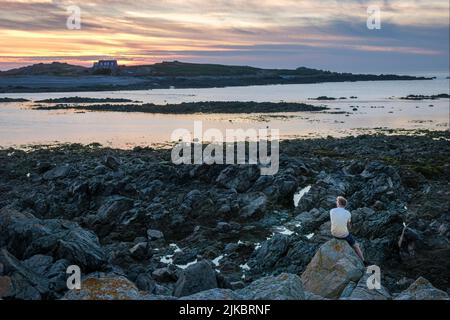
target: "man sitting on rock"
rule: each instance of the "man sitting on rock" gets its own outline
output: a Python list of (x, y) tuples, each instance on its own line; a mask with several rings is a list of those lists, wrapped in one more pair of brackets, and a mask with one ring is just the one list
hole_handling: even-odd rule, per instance
[(351, 213), (347, 210), (345, 208), (347, 204), (347, 200), (341, 196), (337, 196), (336, 202), (337, 208), (330, 209), (331, 229), (331, 233), (335, 238), (339, 239), (346, 240), (363, 262), (366, 265), (363, 254), (358, 244), (348, 230), (351, 228)]

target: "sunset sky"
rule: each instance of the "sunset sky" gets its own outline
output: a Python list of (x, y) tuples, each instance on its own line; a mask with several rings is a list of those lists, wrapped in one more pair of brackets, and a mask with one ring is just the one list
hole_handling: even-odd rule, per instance
[[(121, 64), (141, 64), (172, 60), (286, 68), (302, 66), (322, 68), (338, 71), (367, 72), (446, 71), (449, 67), (449, 0), (340, 1), (322, 0), (161, 0), (136, 1), (98, 0), (91, 1), (39, 0), (0, 0), (0, 70), (41, 62), (61, 61), (89, 66), (95, 60), (103, 58), (117, 58)], [(81, 30), (70, 30), (66, 28), (67, 8), (71, 5), (78, 5), (81, 10)], [(368, 5), (379, 5), (381, 12), (381, 30), (369, 30), (366, 26)]]

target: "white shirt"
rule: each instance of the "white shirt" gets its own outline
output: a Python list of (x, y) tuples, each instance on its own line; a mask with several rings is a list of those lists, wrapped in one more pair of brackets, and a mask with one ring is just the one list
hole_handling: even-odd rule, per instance
[(338, 207), (330, 210), (331, 229), (331, 233), (334, 237), (343, 238), (347, 237), (349, 233), (347, 226), (347, 224), (351, 219), (351, 215), (349, 211), (343, 208)]

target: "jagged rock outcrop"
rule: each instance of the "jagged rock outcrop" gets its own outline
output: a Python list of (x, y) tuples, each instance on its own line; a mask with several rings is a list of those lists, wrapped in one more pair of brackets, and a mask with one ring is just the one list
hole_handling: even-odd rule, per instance
[(399, 294), (394, 300), (449, 300), (449, 295), (445, 292), (441, 290), (437, 289), (426, 279), (422, 277), (420, 277), (404, 291)]
[(364, 271), (364, 267), (362, 262), (346, 241), (342, 240), (332, 239), (321, 246), (301, 276), (305, 290), (326, 298), (339, 298), (342, 292), (351, 281), (356, 282), (363, 276)]
[[(359, 281), (357, 284), (351, 282), (344, 291), (345, 293), (341, 294), (340, 299), (357, 300), (387, 300), (391, 299), (391, 296), (387, 289), (384, 286), (380, 285), (380, 289), (372, 288), (374, 289), (369, 289), (368, 284), (367, 286), (367, 281), (370, 275), (366, 273)], [(346, 290), (348, 288), (351, 290)]]
[(0, 254), (0, 261), (4, 266), (4, 273), (8, 275), (1, 277), (0, 286), (0, 297), (3, 298), (29, 300), (39, 300), (49, 298), (50, 292), (50, 281), (26, 266), (18, 260), (5, 249), (1, 249)]
[(57, 259), (65, 259), (79, 266), (84, 272), (101, 268), (106, 262), (106, 258), (104, 252), (99, 243), (97, 236), (92, 232), (81, 228), (77, 223), (61, 219), (39, 219), (28, 213), (22, 213), (12, 209), (6, 208), (0, 209), (0, 246), (6, 248), (19, 259), (28, 258), (37, 254), (49, 255)]

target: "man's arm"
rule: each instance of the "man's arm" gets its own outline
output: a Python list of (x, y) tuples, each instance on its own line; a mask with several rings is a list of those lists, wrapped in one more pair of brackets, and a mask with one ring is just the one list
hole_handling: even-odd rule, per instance
[(347, 227), (349, 231), (352, 227), (351, 219), (349, 219), (347, 223)]

